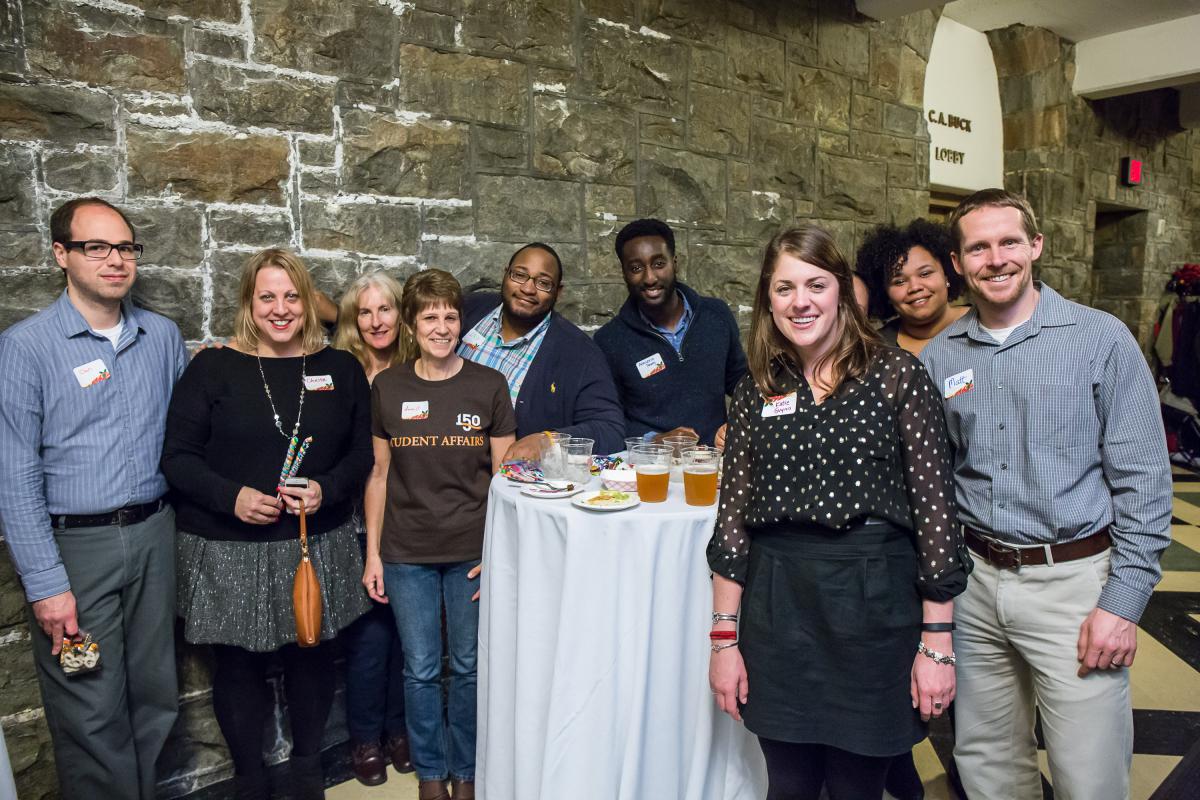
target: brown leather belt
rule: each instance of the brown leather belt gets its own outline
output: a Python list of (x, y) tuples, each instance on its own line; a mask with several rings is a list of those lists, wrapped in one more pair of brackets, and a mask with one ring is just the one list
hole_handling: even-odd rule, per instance
[(1108, 526), (1087, 537), (1069, 542), (1052, 545), (1015, 547), (1004, 544), (964, 526), (964, 536), (966, 544), (971, 551), (994, 566), (1003, 569), (1018, 569), (1022, 566), (1042, 565), (1072, 561), (1098, 554), (1112, 546)]

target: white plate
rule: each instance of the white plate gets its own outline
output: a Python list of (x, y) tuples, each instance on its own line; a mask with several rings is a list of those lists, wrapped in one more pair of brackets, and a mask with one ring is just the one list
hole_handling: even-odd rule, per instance
[(553, 499), (570, 497), (584, 490), (585, 486), (580, 484), (575, 484), (573, 489), (554, 489), (542, 486), (529, 485), (522, 487), (521, 494), (533, 497), (549, 499)]
[(636, 493), (626, 493), (630, 495), (625, 501), (614, 503), (601, 505), (589, 504), (587, 501), (602, 493), (599, 491), (590, 491), (585, 494), (572, 498), (572, 504), (583, 509), (594, 511), (618, 511), (636, 506), (640, 503), (640, 499)]

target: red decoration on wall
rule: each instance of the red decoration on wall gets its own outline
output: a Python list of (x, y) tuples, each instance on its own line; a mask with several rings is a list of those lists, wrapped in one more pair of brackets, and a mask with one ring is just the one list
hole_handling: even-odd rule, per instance
[(1143, 161), (1130, 157), (1126, 157), (1121, 159), (1121, 180), (1123, 185), (1130, 186), (1134, 186), (1139, 185), (1142, 181)]

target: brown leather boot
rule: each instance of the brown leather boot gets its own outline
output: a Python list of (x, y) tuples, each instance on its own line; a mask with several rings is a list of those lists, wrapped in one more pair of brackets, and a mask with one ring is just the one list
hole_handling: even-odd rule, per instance
[(455, 779), (451, 783), (453, 800), (475, 800), (474, 781), (462, 781)]
[(442, 780), (434, 781), (420, 781), (418, 796), (419, 800), (451, 800), (446, 781)]
[(389, 755), (392, 763), (397, 772), (404, 774), (415, 772), (411, 762), (409, 740), (403, 736), (393, 736), (386, 739), (385, 750)]
[(356, 779), (365, 786), (377, 786), (387, 781), (386, 763), (381, 748), (377, 742), (354, 742), (351, 748), (352, 771)]

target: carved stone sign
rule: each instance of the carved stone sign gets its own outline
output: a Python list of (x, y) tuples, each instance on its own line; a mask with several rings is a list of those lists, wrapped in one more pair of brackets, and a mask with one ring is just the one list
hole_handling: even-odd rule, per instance
[(937, 27), (926, 75), (924, 96), (926, 120), (930, 136), (930, 188), (960, 193), (1003, 184), (1003, 133), (997, 76), (991, 50), (985, 35), (944, 16)]

